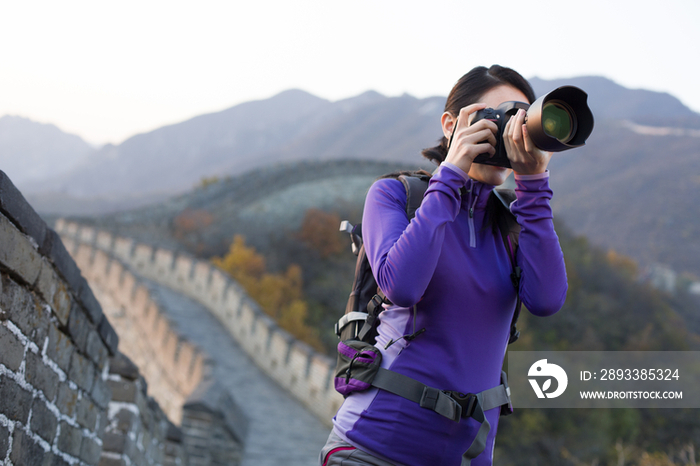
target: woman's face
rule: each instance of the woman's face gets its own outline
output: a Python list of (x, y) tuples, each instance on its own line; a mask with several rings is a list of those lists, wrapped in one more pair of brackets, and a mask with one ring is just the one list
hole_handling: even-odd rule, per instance
[[(503, 184), (512, 171), (512, 169), (501, 167), (476, 163), (472, 163), (468, 175), (472, 179), (491, 185), (497, 186)], [(501, 85), (486, 92), (481, 98), (479, 102), (487, 104), (488, 107), (495, 108), (504, 102), (511, 101), (528, 102), (527, 98), (522, 92), (511, 86), (507, 85)]]

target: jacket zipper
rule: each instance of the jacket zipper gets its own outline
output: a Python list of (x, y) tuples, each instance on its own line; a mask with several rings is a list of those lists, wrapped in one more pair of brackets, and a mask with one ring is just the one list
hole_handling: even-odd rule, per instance
[[(474, 208), (478, 200), (479, 193), (478, 186), (475, 186), (472, 182), (472, 186), (469, 192), (469, 216), (468, 220), (470, 236), (470, 248), (476, 248), (476, 239), (474, 221)], [(472, 194), (475, 194), (474, 199), (472, 203)]]

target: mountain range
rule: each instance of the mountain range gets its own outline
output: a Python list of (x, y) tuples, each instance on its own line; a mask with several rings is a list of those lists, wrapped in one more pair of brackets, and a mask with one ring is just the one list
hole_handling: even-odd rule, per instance
[(96, 149), (76, 135), (67, 134), (54, 125), (38, 123), (22, 117), (7, 115), (0, 117), (0, 168), (7, 173), (15, 183), (21, 186), (33, 182), (38, 184), (55, 177), (64, 175), (81, 165)]
[[(187, 191), (202, 178), (239, 173), (272, 163), (311, 159), (320, 160), (355, 158), (384, 161), (411, 161), (419, 149), (433, 145), (440, 135), (439, 118), (444, 106), (444, 97), (418, 99), (410, 96), (386, 97), (374, 92), (367, 92), (354, 98), (333, 102), (322, 99), (300, 90), (290, 90), (265, 100), (244, 103), (220, 112), (199, 116), (186, 121), (132, 137), (117, 146), (107, 145), (92, 153), (86, 162), (68, 174), (58, 174), (29, 185), (24, 190), (31, 193), (58, 192), (77, 197), (107, 197), (181, 193)], [(643, 123), (653, 120), (670, 121), (680, 119), (700, 128), (700, 117), (670, 95), (641, 90), (628, 90), (605, 78), (585, 77), (566, 80), (546, 81), (535, 78), (531, 81), (538, 95), (565, 83), (575, 85), (587, 90), (590, 96), (590, 105), (598, 121), (623, 119)]]
[[(94, 213), (139, 205), (188, 192), (204, 178), (234, 176), (282, 163), (305, 161), (360, 160), (432, 167), (419, 156), (420, 149), (434, 145), (441, 134), (439, 120), (445, 97), (417, 98), (411, 96), (387, 97), (371, 91), (352, 98), (333, 103), (299, 90), (290, 90), (265, 100), (244, 103), (221, 112), (204, 115), (131, 138), (116, 146), (108, 145), (90, 153), (81, 164), (65, 174), (56, 169), (49, 178), (17, 184), (40, 211), (62, 213)], [(586, 235), (592, 242), (628, 255), (645, 264), (659, 262), (700, 277), (700, 217), (695, 200), (700, 192), (700, 117), (670, 94), (628, 89), (602, 77), (582, 77), (551, 81), (534, 78), (530, 80), (538, 96), (564, 84), (579, 86), (589, 94), (589, 104), (596, 118), (596, 126), (585, 147), (554, 155), (551, 164), (554, 214), (578, 234)], [(275, 189), (272, 185), (259, 186), (260, 199)]]

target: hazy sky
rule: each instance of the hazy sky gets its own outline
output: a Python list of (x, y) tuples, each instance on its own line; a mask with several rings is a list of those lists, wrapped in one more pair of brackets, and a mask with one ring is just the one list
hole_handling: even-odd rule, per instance
[(446, 95), (455, 81), (473, 66), (497, 63), (515, 68), (527, 77), (555, 78), (588, 75), (604, 75), (625, 86), (670, 92), (696, 111), (700, 111), (699, 65), (700, 33), (700, 0), (626, 1), (604, 0), (548, 1), (498, 0), (354, 1), (255, 0), (241, 1), (64, 1), (0, 0), (0, 115), (17, 115), (56, 125), (93, 143), (118, 143), (132, 135), (251, 100), (266, 98), (289, 88), (300, 88), (333, 101), (372, 89), (391, 96), (407, 93), (419, 97)]

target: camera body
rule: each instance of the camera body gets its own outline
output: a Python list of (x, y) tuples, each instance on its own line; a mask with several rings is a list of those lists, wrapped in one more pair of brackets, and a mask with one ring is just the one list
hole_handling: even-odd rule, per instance
[(510, 162), (508, 158), (503, 140), (503, 132), (507, 123), (511, 117), (515, 115), (519, 109), (529, 110), (530, 105), (523, 102), (509, 101), (501, 104), (496, 108), (486, 108), (473, 113), (470, 125), (482, 119), (486, 119), (495, 122), (498, 127), (496, 138), (495, 154), (491, 156), (487, 153), (478, 155), (473, 161), (475, 163), (511, 168)]
[(486, 153), (478, 155), (473, 161), (476, 163), (512, 168), (503, 143), (503, 131), (509, 119), (516, 114), (520, 108), (526, 111), (525, 122), (528, 133), (535, 146), (543, 151), (559, 152), (577, 147), (583, 146), (593, 130), (594, 122), (592, 113), (587, 104), (587, 94), (582, 90), (573, 86), (562, 86), (537, 99), (532, 105), (522, 102), (511, 101), (500, 104), (496, 109), (488, 108), (477, 111), (472, 116), (470, 125), (482, 119), (494, 120), (498, 127), (496, 138), (495, 154), (491, 156)]

